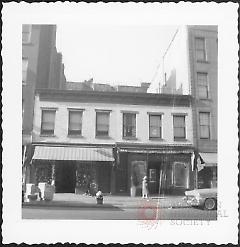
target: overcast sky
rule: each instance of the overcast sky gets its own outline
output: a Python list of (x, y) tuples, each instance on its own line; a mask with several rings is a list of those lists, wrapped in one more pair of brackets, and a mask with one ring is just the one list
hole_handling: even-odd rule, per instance
[(57, 49), (62, 53), (65, 66), (65, 74), (68, 81), (81, 81), (93, 78), (95, 83), (108, 83), (114, 85), (119, 84), (138, 85), (142, 82), (150, 82), (160, 77), (156, 75), (157, 67), (161, 72), (162, 61), (162, 57), (170, 42), (178, 26), (103, 26), (97, 25), (86, 26), (63, 24), (57, 26)]

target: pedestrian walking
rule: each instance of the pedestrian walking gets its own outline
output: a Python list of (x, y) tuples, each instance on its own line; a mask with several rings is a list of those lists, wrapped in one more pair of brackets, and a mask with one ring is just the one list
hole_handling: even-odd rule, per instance
[(147, 176), (144, 176), (142, 183), (142, 198), (148, 198), (148, 189)]

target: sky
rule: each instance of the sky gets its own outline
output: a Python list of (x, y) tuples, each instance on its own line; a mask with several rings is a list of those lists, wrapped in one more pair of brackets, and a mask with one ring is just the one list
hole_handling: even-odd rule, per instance
[(67, 24), (57, 24), (57, 38), (56, 42), (57, 50), (63, 54), (63, 62), (65, 66), (65, 74), (68, 81), (72, 81), (79, 82), (93, 78), (95, 83), (107, 83), (113, 85), (140, 85), (141, 82), (150, 82), (157, 79), (156, 73), (162, 70), (162, 57), (178, 27), (176, 26), (150, 26), (132, 26), (128, 25), (123, 26), (85, 25), (70, 26)]

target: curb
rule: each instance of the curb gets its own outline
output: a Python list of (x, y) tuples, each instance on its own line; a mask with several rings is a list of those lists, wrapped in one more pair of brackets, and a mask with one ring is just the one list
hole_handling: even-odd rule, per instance
[[(22, 208), (38, 207), (42, 208), (40, 207), (53, 207), (60, 208), (58, 207), (67, 208), (90, 208), (88, 209), (95, 208), (100, 208), (116, 209), (120, 209), (129, 208), (134, 209), (143, 208), (147, 206), (132, 205), (114, 204), (101, 204), (103, 205), (97, 204), (85, 204), (87, 205), (81, 204), (53, 204), (43, 203), (45, 204), (37, 203), (22, 203)], [(151, 205), (151, 208), (166, 208), (170, 209), (181, 208), (189, 208), (192, 206), (184, 205), (177, 205), (179, 206), (173, 205), (175, 206), (167, 205), (159, 206)]]

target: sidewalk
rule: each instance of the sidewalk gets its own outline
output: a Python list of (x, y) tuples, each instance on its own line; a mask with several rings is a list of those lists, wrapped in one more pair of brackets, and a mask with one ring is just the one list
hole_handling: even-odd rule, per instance
[(183, 196), (167, 196), (163, 198), (158, 198), (156, 197), (152, 198), (144, 199), (140, 197), (120, 196), (116, 195), (108, 195), (104, 196), (103, 204), (96, 204), (96, 198), (94, 197), (83, 195), (68, 193), (55, 193), (52, 201), (39, 201), (39, 200), (31, 202), (25, 202), (21, 205), (24, 207), (34, 207), (32, 206), (41, 207), (68, 207), (91, 208), (140, 208), (144, 207), (149, 208), (147, 207), (156, 208), (182, 208), (189, 207), (185, 201), (183, 200)]

